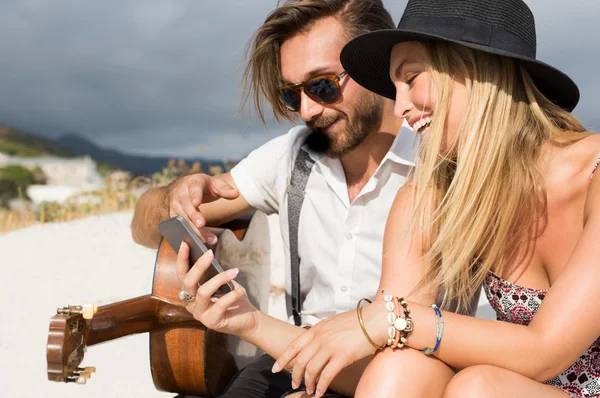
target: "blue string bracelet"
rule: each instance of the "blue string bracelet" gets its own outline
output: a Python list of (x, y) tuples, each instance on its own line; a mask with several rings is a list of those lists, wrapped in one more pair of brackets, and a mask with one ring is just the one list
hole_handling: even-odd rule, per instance
[(435, 345), (433, 349), (428, 347), (420, 351), (427, 356), (431, 355), (438, 350), (442, 338), (443, 330), (443, 317), (441, 312), (436, 304), (432, 304), (431, 308), (432, 307), (435, 313), (436, 317), (436, 341)]

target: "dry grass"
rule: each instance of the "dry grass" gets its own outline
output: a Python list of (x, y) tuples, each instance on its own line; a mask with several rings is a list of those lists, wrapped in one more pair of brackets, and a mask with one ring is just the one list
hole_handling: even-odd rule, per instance
[(14, 211), (14, 210), (0, 209), (0, 233), (3, 233), (30, 226), (37, 224), (52, 222), (66, 222), (90, 216), (105, 214), (133, 209), (135, 205), (137, 198), (130, 189), (116, 189), (108, 187), (100, 190), (75, 196), (71, 198), (64, 204), (59, 204), (55, 202), (44, 202), (35, 210)]
[(151, 178), (139, 177), (132, 180), (123, 180), (111, 181), (107, 179), (104, 186), (98, 190), (75, 195), (63, 203), (51, 202), (42, 202), (37, 209), (11, 210), (0, 208), (0, 234), (38, 224), (53, 222), (66, 222), (91, 216), (114, 213), (133, 209), (139, 196), (149, 188), (166, 185), (180, 174), (175, 170), (165, 170), (161, 173), (157, 173)]
[[(150, 188), (168, 185), (174, 179), (187, 174), (203, 172), (200, 163), (196, 163), (189, 168), (183, 160), (177, 163), (173, 159), (162, 171), (154, 174), (151, 178), (139, 177), (132, 180), (125, 180), (111, 181), (107, 179), (103, 188), (93, 192), (89, 192), (72, 197), (62, 204), (55, 202), (44, 202), (35, 210), (16, 211), (0, 208), (0, 234), (29, 226), (51, 222), (66, 222), (91, 216), (130, 210), (134, 208), (137, 200), (141, 194)], [(214, 175), (224, 172), (220, 167), (211, 167), (207, 174)]]

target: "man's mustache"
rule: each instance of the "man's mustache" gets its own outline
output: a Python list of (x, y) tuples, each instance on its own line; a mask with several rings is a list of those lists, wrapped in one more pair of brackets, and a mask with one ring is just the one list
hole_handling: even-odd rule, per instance
[(345, 116), (341, 113), (338, 114), (319, 118), (306, 122), (306, 124), (310, 129), (318, 131), (326, 128), (332, 124), (339, 119), (343, 118)]

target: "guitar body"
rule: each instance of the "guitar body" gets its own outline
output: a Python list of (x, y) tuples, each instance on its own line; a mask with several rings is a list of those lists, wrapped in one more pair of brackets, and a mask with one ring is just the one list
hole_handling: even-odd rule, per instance
[[(99, 307), (92, 319), (84, 319), (82, 306), (72, 306), (59, 308), (56, 315), (51, 318), (47, 346), (48, 380), (55, 381), (84, 383), (96, 369), (92, 368), (80, 368), (86, 347), (133, 334), (150, 332), (150, 366), (154, 385), (159, 390), (176, 393), (211, 397), (221, 393), (238, 369), (258, 353), (257, 349), (233, 336), (229, 336), (206, 329), (187, 312), (177, 296), (181, 286), (175, 270), (176, 254), (166, 240), (162, 240), (158, 250), (155, 264), (153, 285), (151, 294)], [(245, 276), (240, 282), (246, 287), (251, 301), (260, 309), (267, 311), (269, 287), (269, 233), (266, 215), (256, 212), (251, 220), (239, 219), (212, 231), (220, 237), (215, 253), (217, 260), (227, 268), (236, 265)]]
[[(184, 394), (208, 396), (218, 395), (237, 371), (237, 366), (232, 354), (227, 351), (227, 339), (225, 335), (206, 329), (198, 322), (196, 327), (180, 328), (150, 331), (150, 362), (152, 375), (155, 386), (160, 390)], [(162, 297), (175, 303), (180, 303), (177, 295), (181, 287), (175, 269), (176, 253), (163, 238), (156, 260), (152, 295)]]

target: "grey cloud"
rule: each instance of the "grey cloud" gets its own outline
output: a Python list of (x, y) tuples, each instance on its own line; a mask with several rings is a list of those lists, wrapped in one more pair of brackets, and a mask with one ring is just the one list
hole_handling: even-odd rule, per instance
[[(241, 156), (271, 138), (286, 131), (288, 127), (271, 123), (268, 130), (248, 111), (244, 117), (236, 117), (240, 96), (239, 86), (246, 42), (275, 4), (276, 0), (117, 0), (91, 1), (67, 0), (0, 0), (3, 11), (0, 15), (0, 86), (4, 95), (0, 96), (0, 121), (48, 136), (55, 136), (64, 132), (78, 132), (101, 144), (140, 153), (163, 153), (222, 157)], [(582, 100), (575, 112), (590, 127), (600, 128), (600, 119), (595, 108), (594, 94), (600, 89), (600, 83), (595, 72), (600, 46), (593, 38), (597, 36), (594, 17), (600, 10), (600, 2), (589, 0), (575, 2), (537, 0), (529, 2), (538, 23), (539, 58), (554, 65), (572, 76), (582, 89)], [(386, 4), (397, 22), (406, 4), (404, 0), (386, 0)]]
[(596, 0), (556, 1), (530, 0), (526, 1), (533, 11), (536, 20), (538, 47), (538, 59), (550, 64), (569, 75), (579, 87), (581, 94), (581, 99), (574, 113), (584, 124), (588, 128), (595, 131), (600, 131), (600, 115), (597, 110), (598, 105), (597, 94), (600, 89), (600, 78), (597, 71), (597, 66), (600, 61), (600, 44), (598, 30), (598, 15), (600, 15), (600, 3)]
[[(265, 140), (265, 130), (254, 117), (234, 118), (239, 104), (239, 87), (246, 41), (274, 5), (274, 1), (237, 1), (233, 2), (211, 1), (117, 1), (87, 2), (59, 0), (51, 2), (39, 0), (4, 4), (0, 25), (0, 84), (5, 95), (0, 98), (0, 120), (39, 133), (52, 136), (68, 131), (77, 131), (102, 144), (121, 147), (138, 152), (167, 148), (175, 142), (184, 142), (189, 139), (201, 140), (228, 131), (253, 131), (258, 140), (244, 147), (229, 155), (241, 155)], [(217, 157), (227, 155), (227, 146), (221, 145), (211, 150)]]

